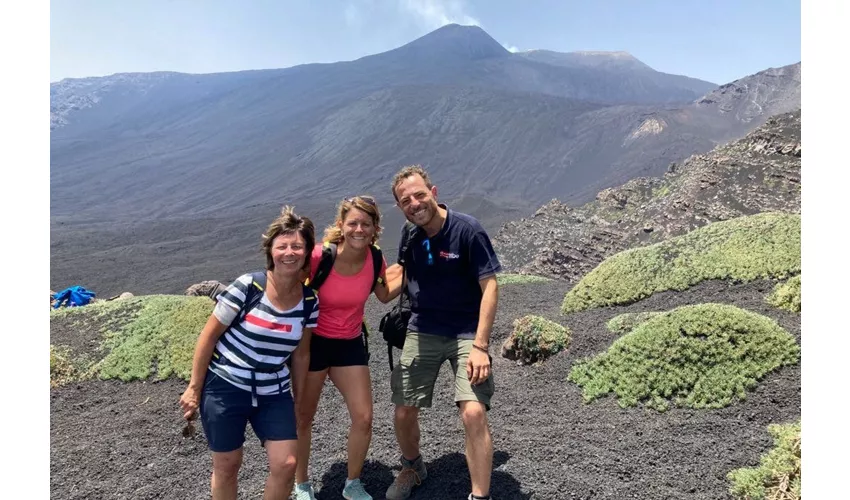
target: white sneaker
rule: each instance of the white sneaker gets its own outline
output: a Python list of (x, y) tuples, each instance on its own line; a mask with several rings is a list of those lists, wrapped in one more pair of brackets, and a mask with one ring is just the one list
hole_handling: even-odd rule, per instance
[(314, 491), (311, 482), (307, 482), (298, 484), (295, 485), (294, 496), (295, 500), (316, 500)]

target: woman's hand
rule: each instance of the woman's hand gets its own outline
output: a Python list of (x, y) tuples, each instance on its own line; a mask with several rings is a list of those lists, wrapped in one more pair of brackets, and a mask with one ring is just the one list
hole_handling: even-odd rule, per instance
[(214, 312), (208, 319), (198, 338), (193, 357), (192, 370), (188, 387), (180, 398), (180, 405), (186, 420), (191, 420), (198, 409), (201, 395), (209, 364), (216, 344), (219, 338), (229, 326), (220, 321)]
[(179, 402), (181, 408), (184, 413), (183, 417), (187, 420), (191, 420), (193, 416), (198, 409), (201, 394), (201, 390), (189, 386), (182, 395)]

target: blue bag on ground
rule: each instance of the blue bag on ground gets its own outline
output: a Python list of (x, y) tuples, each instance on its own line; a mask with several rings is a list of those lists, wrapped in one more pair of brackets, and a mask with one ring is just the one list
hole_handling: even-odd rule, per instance
[(74, 286), (65, 289), (53, 295), (54, 300), (56, 301), (53, 307), (55, 309), (64, 306), (70, 306), (70, 307), (86, 305), (96, 296), (95, 292), (88, 290), (81, 286)]

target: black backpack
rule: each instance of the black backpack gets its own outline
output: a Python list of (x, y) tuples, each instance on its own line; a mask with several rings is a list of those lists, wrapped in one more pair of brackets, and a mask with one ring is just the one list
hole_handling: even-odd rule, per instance
[(381, 319), (379, 327), (387, 344), (388, 358), (391, 371), (394, 369), (392, 351), (393, 346), (403, 350), (409, 321), (411, 313), (409, 296), (404, 281), (406, 272), (405, 261), (410, 242), (417, 228), (413, 223), (406, 222), (402, 232), (399, 263), (403, 268), (402, 281), (402, 288), (397, 304)]
[[(335, 243), (325, 242), (323, 246), (321, 257), (315, 275), (312, 280), (308, 279), (305, 284), (317, 292), (321, 286), (327, 279), (333, 267), (337, 252), (338, 245)], [(378, 282), (383, 282), (380, 274), (383, 263), (383, 257), (381, 249), (377, 245), (373, 244), (369, 247), (372, 254), (373, 268), (373, 279), (371, 291), (373, 291)], [(368, 344), (369, 331), (364, 317), (361, 323), (361, 329), (367, 354), (367, 360), (369, 355)]]

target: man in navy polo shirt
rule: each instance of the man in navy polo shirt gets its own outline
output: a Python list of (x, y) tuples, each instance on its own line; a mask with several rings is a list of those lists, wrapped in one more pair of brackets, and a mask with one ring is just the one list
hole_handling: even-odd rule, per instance
[(396, 434), (402, 453), (402, 470), (385, 494), (389, 500), (408, 499), (413, 488), (428, 476), (420, 452), (419, 408), (431, 406), (434, 384), (443, 363), (448, 359), (455, 374), (455, 397), (465, 429), (466, 455), (472, 486), (471, 499), (489, 499), (493, 449), (487, 416), (494, 387), (488, 348), (498, 300), (496, 273), (501, 272), (501, 266), (486, 232), (476, 219), (437, 203), (437, 190), (421, 166), (410, 166), (402, 169), (393, 179), (392, 188), (398, 206), (416, 227), (409, 241), (405, 262), (406, 282), (411, 301), (411, 314), (404, 347), (398, 363), (391, 375), (392, 397), (396, 407), (394, 419)]

